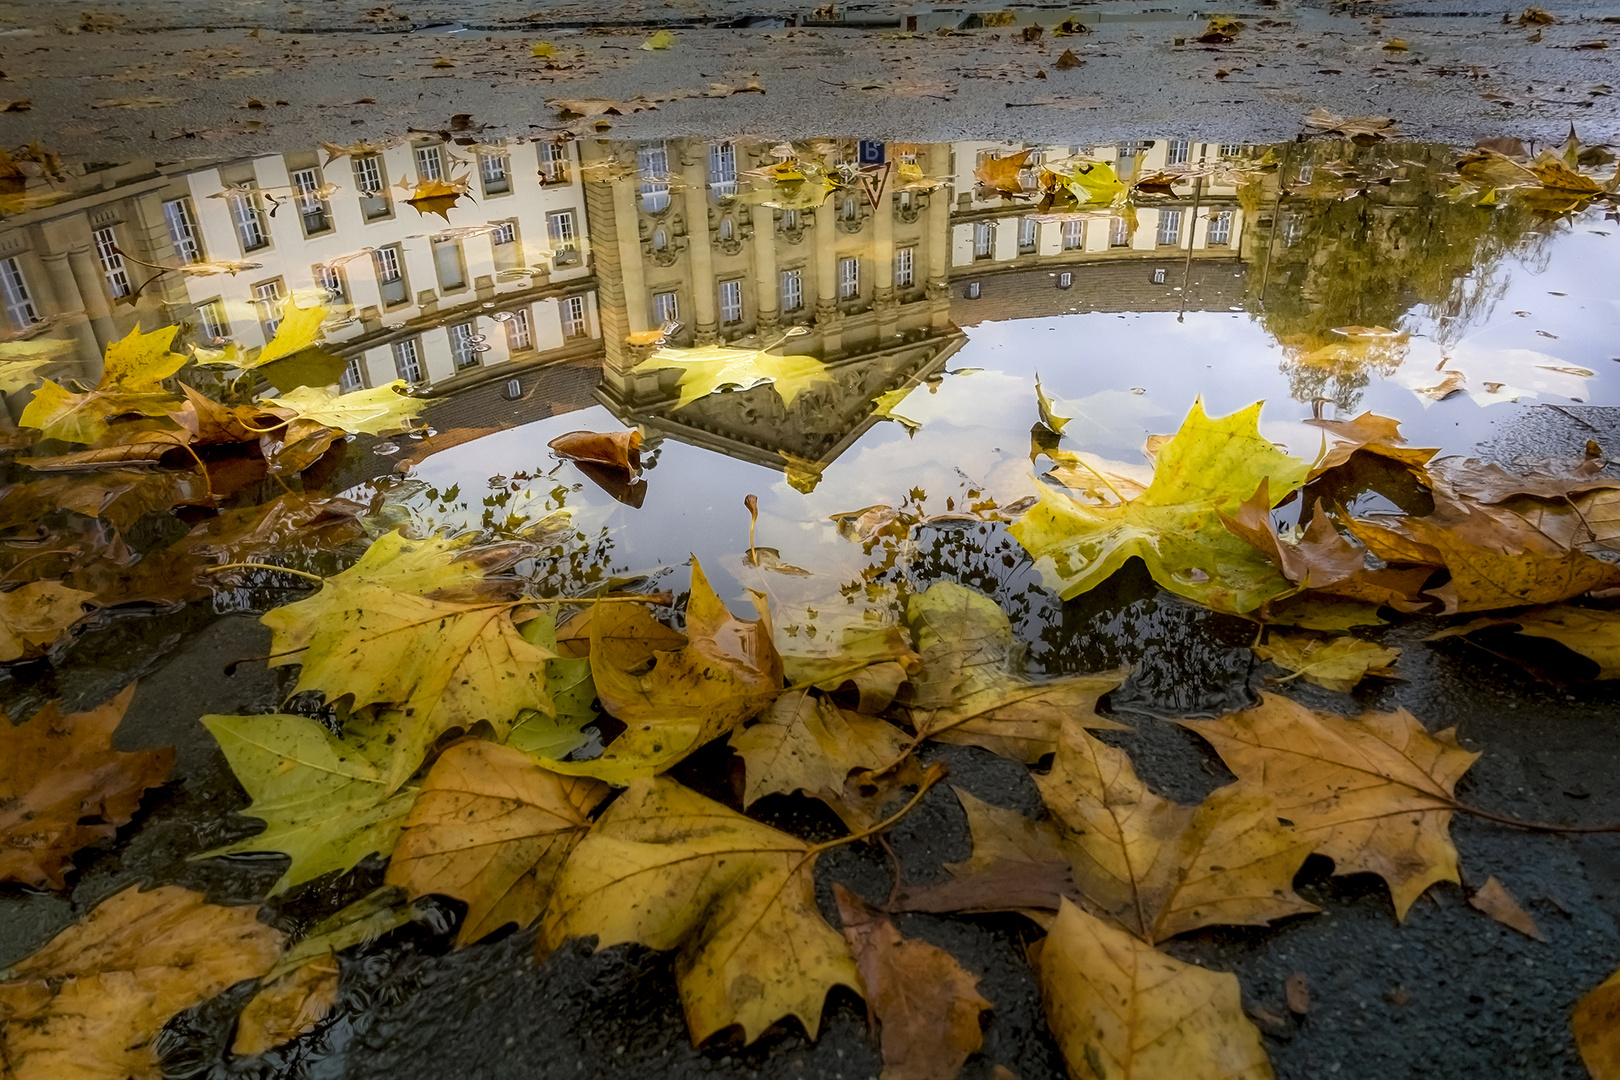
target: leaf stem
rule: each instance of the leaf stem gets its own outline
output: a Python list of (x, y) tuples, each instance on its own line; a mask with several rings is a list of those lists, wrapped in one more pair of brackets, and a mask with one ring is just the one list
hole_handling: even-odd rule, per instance
[(1534, 832), (1557, 834), (1599, 834), (1620, 832), (1620, 821), (1596, 825), (1565, 825), (1527, 820), (1495, 812), (1453, 800), (1452, 807), (1455, 811), (1467, 814), (1502, 825)]
[(917, 791), (905, 805), (888, 818), (860, 832), (845, 837), (809, 846), (808, 855), (813, 856), (834, 848), (863, 840), (888, 830), (911, 811), (935, 784), (946, 776), (946, 770), (941, 766), (936, 765), (926, 772)]
[(324, 583), (325, 579), (321, 575), (273, 564), (247, 561), (216, 565), (202, 568), (205, 572), (214, 573), (234, 569), (259, 569), (277, 571), (308, 579), (318, 583)]

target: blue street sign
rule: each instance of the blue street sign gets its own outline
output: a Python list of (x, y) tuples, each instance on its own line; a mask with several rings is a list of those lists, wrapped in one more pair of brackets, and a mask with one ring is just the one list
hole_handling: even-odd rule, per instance
[(879, 141), (860, 140), (858, 150), (858, 163), (862, 166), (876, 166), (883, 165), (886, 160), (886, 143)]

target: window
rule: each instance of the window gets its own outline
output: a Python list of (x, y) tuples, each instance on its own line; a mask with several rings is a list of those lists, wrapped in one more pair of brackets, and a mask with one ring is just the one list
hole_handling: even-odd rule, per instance
[(1304, 223), (1302, 215), (1291, 212), (1283, 215), (1280, 224), (1280, 231), (1286, 245), (1291, 246), (1304, 236)]
[(296, 202), (306, 236), (327, 232), (332, 227), (326, 201), (319, 193), (322, 183), (317, 169), (312, 167), (291, 172), (291, 179), (297, 195)]
[(726, 199), (734, 197), (737, 191), (737, 180), (735, 150), (734, 144), (728, 143), (711, 144), (709, 155), (709, 177), (712, 190), (717, 198)]
[(894, 271), (895, 287), (906, 289), (912, 288), (915, 282), (914, 273), (914, 265), (915, 247), (902, 247), (895, 252)]
[(651, 241), (653, 249), (660, 252), (666, 250), (668, 243), (668, 236), (667, 231), (661, 227), (654, 230)]
[(1076, 218), (1064, 221), (1062, 231), (1062, 250), (1079, 250), (1083, 248), (1085, 220)]
[(1180, 237), (1183, 212), (1179, 209), (1164, 209), (1160, 211), (1156, 241), (1159, 245), (1164, 245), (1178, 244)]
[(539, 174), (542, 183), (548, 185), (569, 183), (570, 173), (567, 144), (557, 142), (542, 142), (539, 147)]
[(1189, 154), (1189, 144), (1188, 140), (1174, 139), (1168, 142), (1166, 162), (1169, 165), (1185, 164), (1188, 160)]
[(975, 300), (981, 297), (981, 283), (976, 281), (968, 283), (965, 292), (965, 298)]
[(189, 199), (183, 198), (164, 202), (163, 209), (169, 237), (179, 259), (186, 264), (202, 261), (202, 253), (193, 211)]
[(735, 228), (732, 220), (729, 216), (721, 220), (719, 228), (719, 239), (724, 242), (729, 242), (734, 238), (735, 232)]
[(856, 300), (859, 296), (860, 291), (859, 258), (841, 258), (838, 263), (839, 283), (839, 291), (840, 299), (845, 301)]
[(1210, 219), (1207, 236), (1207, 244), (1212, 245), (1225, 245), (1229, 242), (1234, 212), (1228, 208), (1215, 213)]
[(363, 372), (360, 358), (356, 357), (349, 360), (340, 376), (339, 386), (342, 393), (348, 393), (362, 388), (364, 384)]
[(408, 297), (408, 291), (402, 267), (401, 252), (398, 245), (375, 249), (373, 258), (382, 300), (385, 306), (395, 306), (405, 302)]
[(33, 301), (17, 259), (13, 257), (0, 262), (0, 296), (4, 301), (8, 318), (15, 328), (21, 330), (41, 320)]
[(466, 288), (466, 278), (459, 240), (435, 238), (432, 242), (435, 270), (440, 291), (447, 292)]
[(1234, 157), (1239, 155), (1242, 151), (1244, 145), (1235, 143), (1221, 143), (1219, 149), (1220, 154), (1224, 157)]
[(268, 247), (269, 241), (264, 225), (263, 213), (255, 190), (233, 192), (227, 199), (232, 219), (242, 251), (246, 253)]
[(337, 267), (318, 263), (313, 269), (314, 283), (326, 292), (327, 303), (347, 304), (349, 300), (343, 276)]
[(564, 299), (561, 305), (561, 316), (564, 335), (568, 338), (582, 337), (588, 333), (588, 328), (585, 296), (571, 296)]
[(511, 189), (509, 173), (509, 157), (505, 154), (492, 154), (481, 155), (479, 159), (480, 175), (485, 196), (509, 193)]
[(457, 371), (478, 365), (480, 340), (476, 332), (476, 327), (473, 321), (451, 325), (447, 328), (453, 360)]
[(93, 235), (99, 261), (109, 288), (110, 295), (116, 298), (128, 296), (132, 289), (123, 258), (118, 250), (114, 228), (110, 226), (95, 231)]
[(1157, 284), (1163, 284), (1166, 280), (1166, 270), (1162, 268), (1154, 268), (1152, 275), (1152, 283)]
[(737, 280), (729, 280), (719, 283), (719, 302), (721, 322), (725, 324), (736, 324), (742, 321), (743, 311), (741, 282)]
[(441, 147), (436, 145), (415, 148), (415, 159), (419, 182), (442, 179), (444, 171), (444, 161)]
[(1057, 287), (1061, 289), (1067, 289), (1072, 287), (1073, 281), (1073, 274), (1069, 271), (1064, 271), (1058, 275)]
[(666, 145), (662, 142), (644, 144), (638, 151), (637, 157), (640, 176), (640, 196), (643, 209), (649, 212), (660, 212), (670, 205), (670, 189), (668, 181), (668, 158)]
[(1298, 171), (1297, 177), (1299, 184), (1308, 184), (1312, 181), (1314, 174), (1314, 164), (1308, 162), (1301, 165)]
[(782, 229), (785, 231), (791, 231), (799, 229), (799, 211), (795, 209), (788, 209), (783, 211), (782, 216)]
[(511, 318), (505, 321), (509, 351), (515, 352), (527, 349), (533, 345), (528, 310), (524, 307), (511, 312)]
[(903, 214), (908, 214), (915, 209), (915, 192), (907, 190), (899, 192), (897, 198), (897, 208)]
[(222, 301), (216, 298), (199, 305), (197, 309), (200, 336), (209, 343), (217, 343), (227, 338), (230, 332)]
[(356, 188), (359, 193), (363, 217), (368, 221), (390, 216), (392, 211), (379, 157), (373, 154), (351, 159)]
[(1115, 164), (1116, 175), (1122, 179), (1127, 178), (1135, 172), (1135, 158), (1139, 151), (1139, 145), (1135, 142), (1126, 142), (1119, 145)]
[(798, 269), (789, 269), (781, 272), (780, 279), (780, 297), (782, 310), (786, 312), (793, 312), (801, 310), (803, 306), (802, 271)]
[(1121, 216), (1112, 216), (1110, 220), (1110, 226), (1109, 241), (1110, 247), (1122, 247), (1128, 245), (1130, 240), (1130, 231), (1126, 219)]
[(415, 337), (394, 343), (392, 347), (397, 376), (411, 383), (421, 382), (422, 377), (418, 341)]
[(277, 279), (253, 286), (253, 298), (258, 311), (264, 335), (267, 340), (273, 338), (278, 329), (282, 317), (284, 292), (281, 280)]
[(840, 215), (843, 221), (852, 223), (859, 220), (859, 214), (857, 202), (854, 197), (846, 197), (843, 201)]
[(553, 253), (553, 265), (561, 267), (575, 264), (579, 261), (578, 238), (575, 214), (572, 209), (547, 213), (547, 229)]
[(1031, 218), (1026, 217), (1019, 220), (1019, 251), (1025, 253), (1032, 252), (1037, 248), (1038, 234), (1038, 222)]
[(662, 327), (679, 321), (679, 307), (677, 294), (672, 291), (655, 294), (653, 298), (653, 311), (654, 321)]
[(974, 225), (974, 259), (990, 259), (994, 253), (995, 225), (989, 222), (979, 222)]
[(508, 221), (495, 224), (491, 234), (493, 244), (497, 246), (514, 244), (516, 239), (516, 223), (512, 221)]

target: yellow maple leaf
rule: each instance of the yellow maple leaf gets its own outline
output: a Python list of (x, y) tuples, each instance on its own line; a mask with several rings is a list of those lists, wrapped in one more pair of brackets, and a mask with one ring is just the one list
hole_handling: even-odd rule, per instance
[(725, 388), (746, 389), (765, 383), (773, 384), (784, 405), (790, 407), (801, 392), (809, 388), (834, 383), (824, 363), (808, 355), (775, 355), (763, 351), (722, 346), (705, 346), (691, 349), (670, 347), (659, 349), (635, 367), (632, 372), (672, 369), (680, 370), (679, 384), (680, 392), (675, 408), (682, 408), (701, 398)]
[(347, 393), (334, 393), (328, 388), (300, 386), (281, 397), (263, 399), (264, 403), (276, 408), (290, 410), (302, 418), (347, 432), (381, 435), (408, 428), (413, 420), (429, 403), (429, 399), (413, 397), (405, 393), (407, 385), (402, 379), (381, 386)]
[(170, 351), (170, 346), (178, 330), (178, 326), (167, 326), (143, 335), (138, 326), (125, 337), (108, 345), (105, 355), (103, 371), (98, 390), (152, 391), (160, 389), (161, 380), (177, 372), (187, 361), (186, 355)]

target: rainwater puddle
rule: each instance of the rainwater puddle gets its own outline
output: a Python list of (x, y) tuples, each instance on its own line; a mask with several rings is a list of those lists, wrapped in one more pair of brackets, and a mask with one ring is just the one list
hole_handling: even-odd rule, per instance
[[(1034, 674), (1135, 668), (1111, 707), (1148, 716), (1218, 715), (1250, 701), (1252, 624), (1161, 592), (1135, 562), (1067, 605), (1007, 527), (1051, 481), (1053, 447), (1118, 476), (1149, 475), (1148, 437), (1174, 434), (1197, 400), (1215, 418), (1263, 401), (1261, 432), (1307, 462), (1326, 446), (1318, 421), (1391, 416), (1409, 444), (1463, 456), (1537, 415), (1577, 432), (1584, 407), (1620, 405), (1620, 221), (1611, 198), (1475, 182), (1457, 172), (1460, 149), (1414, 143), (1310, 141), (1261, 147), (1158, 137), (1100, 146), (1071, 144), (706, 141), (362, 142), (226, 161), (30, 162), (0, 190), (0, 356), (39, 364), (8, 382), (0, 562), (9, 583), (60, 579), (90, 595), (91, 619), (0, 672), (0, 699), (16, 717), (58, 698), (68, 710), (97, 706), (136, 674), (165, 689), (119, 745), (181, 747), (174, 780), (126, 827), (81, 852), (62, 889), (6, 887), (0, 964), (24, 957), (91, 904), (133, 881), (187, 884), (217, 899), (262, 900), (284, 864), (270, 857), (195, 862), (198, 853), (253, 835), (234, 781), (196, 716), (274, 711), (294, 687), (290, 670), (258, 664), (270, 641), (250, 618), (310, 593), (271, 565), (327, 576), (393, 527), (529, 544), (512, 569), (539, 596), (578, 595), (603, 585), (683, 595), (694, 555), (720, 596), (745, 611), (748, 589), (767, 595), (784, 645), (823, 640), (844, 610), (900, 618), (907, 598), (945, 580), (985, 592), (1006, 612)], [(71, 447), (31, 445), (16, 432), (40, 375), (72, 390), (98, 384), (105, 354), (135, 329), (173, 328), (181, 379), (217, 401), (289, 400), (303, 384), (361, 396), (400, 380), (426, 403), (415, 431), (354, 435), (280, 470), (265, 454), (193, 447), (210, 472), (207, 492), (152, 489), (150, 475), (191, 469), (184, 438), (120, 465), (116, 491), (96, 461), (26, 465)], [(409, 1017), (412, 993), (441, 1003), (469, 961), (429, 971), (461, 909), (423, 902), (401, 944), (347, 961), (337, 1018), (263, 1060), (262, 1077), (370, 1076), (347, 1056), (371, 1009)], [(240, 988), (172, 1024), (159, 1043), (172, 1076), (235, 1075), (227, 1037)], [(280, 923), (303, 931), (382, 882), (377, 859), (342, 880), (332, 874), (270, 901)], [(569, 432), (639, 432), (639, 475), (565, 462), (547, 444)], [(316, 516), (255, 524), (254, 509), (301, 491), (351, 500), (352, 518), (323, 534)], [(320, 343), (262, 380), (252, 363), (274, 336), (319, 306)], [(1405, 509), (1399, 483), (1345, 491), (1354, 513)], [(185, 537), (226, 512), (241, 529), (187, 548)], [(20, 491), (40, 477), (67, 478), (32, 503)], [(1036, 380), (1064, 429), (1044, 425)], [(1585, 168), (1601, 181), (1614, 170), (1599, 154)], [(1005, 190), (974, 182), (987, 166)], [(524, 954), (511, 940), (478, 947)], [(262, 565), (215, 575), (224, 562)]]

